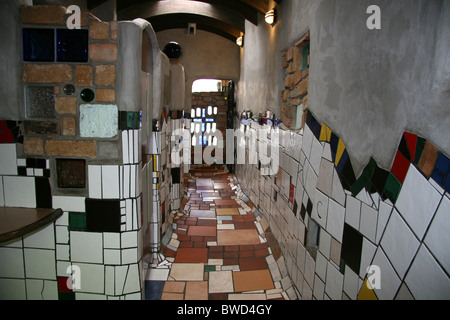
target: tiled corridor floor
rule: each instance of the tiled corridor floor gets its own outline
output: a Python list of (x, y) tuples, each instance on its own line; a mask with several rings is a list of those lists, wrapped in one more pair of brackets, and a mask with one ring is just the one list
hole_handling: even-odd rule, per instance
[(185, 179), (185, 188), (187, 192), (181, 207), (184, 211), (175, 212), (173, 219), (173, 232), (169, 241), (158, 257), (158, 263), (147, 270), (146, 283), (146, 300), (287, 300), (294, 297), (290, 279), (287, 274), (279, 245), (271, 233), (267, 222), (248, 199), (241, 191), (234, 176), (227, 173), (225, 167), (195, 167)]

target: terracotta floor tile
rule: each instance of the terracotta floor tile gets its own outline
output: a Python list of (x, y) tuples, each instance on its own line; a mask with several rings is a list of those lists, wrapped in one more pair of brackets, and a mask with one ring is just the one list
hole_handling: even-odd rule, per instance
[(185, 300), (208, 300), (208, 282), (204, 281), (200, 282), (187, 282), (186, 285)]
[(203, 281), (204, 271), (204, 263), (173, 263), (171, 269), (169, 276), (169, 279), (175, 281)]
[(184, 295), (179, 293), (163, 293), (161, 297), (161, 300), (184, 300)]
[(239, 260), (240, 270), (243, 271), (259, 270), (268, 269), (267, 263), (264, 257), (256, 257), (254, 258), (240, 258)]
[(240, 215), (240, 214), (237, 208), (219, 208), (215, 210), (217, 211), (216, 212), (217, 216), (236, 216)]
[(233, 285), (233, 276), (232, 271), (215, 271), (209, 273), (209, 293), (229, 293), (234, 292)]
[(178, 248), (177, 254), (175, 258), (175, 262), (178, 263), (207, 263), (208, 249), (204, 248)]
[(210, 293), (209, 296), (209, 300), (223, 301), (228, 300), (228, 294), (226, 293)]
[(261, 290), (265, 290), (274, 289), (274, 285), (270, 273), (270, 271), (266, 269), (267, 270), (245, 271), (233, 272), (233, 280), (234, 284), (235, 292), (240, 292)]
[(238, 245), (245, 244), (250, 245), (250, 244), (254, 245), (260, 243), (259, 237), (256, 229), (244, 229), (240, 230), (217, 230), (217, 237), (218, 245)]
[(186, 283), (182, 281), (166, 281), (164, 285), (163, 292), (166, 293), (184, 293)]
[(216, 226), (190, 226), (188, 231), (188, 235), (191, 236), (216, 236)]

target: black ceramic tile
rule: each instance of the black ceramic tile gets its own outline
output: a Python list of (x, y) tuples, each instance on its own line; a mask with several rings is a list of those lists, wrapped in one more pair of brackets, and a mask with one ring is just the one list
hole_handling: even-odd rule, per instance
[(23, 46), (23, 60), (31, 62), (54, 62), (54, 47), (55, 43), (54, 38), (54, 29), (34, 28), (23, 28), (22, 34)]
[(172, 183), (175, 184), (179, 184), (180, 182), (180, 168), (173, 168), (171, 169), (172, 179)]
[(342, 184), (345, 190), (351, 191), (351, 187), (356, 181), (355, 173), (350, 160), (347, 160), (343, 168), (342, 172), (340, 176)]
[(344, 227), (343, 238), (341, 256), (342, 260), (344, 260), (347, 266), (348, 266), (357, 274), (359, 274), (360, 268), (362, 249), (363, 240), (363, 236), (357, 231), (346, 223), (345, 222)]
[(54, 87), (34, 86), (26, 87), (26, 115), (28, 118), (55, 119), (55, 106)]
[(335, 134), (332, 131), (330, 139), (330, 146), (332, 157), (333, 162), (335, 162), (337, 150), (339, 142), (339, 137)]
[(59, 189), (60, 188), (85, 188), (86, 184), (86, 175), (85, 160), (81, 159), (56, 159), (57, 179)]
[(315, 117), (311, 114), (309, 122), (309, 126), (312, 132), (318, 141), (320, 139), (320, 135), (322, 127), (322, 125), (317, 121)]
[(89, 199), (85, 199), (86, 211), (86, 231), (91, 232), (120, 232), (121, 217), (120, 210), (120, 200), (107, 200)]
[(377, 165), (378, 166), (375, 166), (371, 181), (374, 187), (379, 194), (382, 194), (389, 174), (389, 172), (381, 168)]
[(426, 139), (422, 138), (423, 137), (418, 137), (417, 140), (415, 154), (414, 164), (417, 166), (419, 163), (425, 145)]
[(300, 214), (302, 218), (303, 222), (305, 220), (306, 210), (306, 208), (302, 203), (301, 207)]
[(72, 29), (74, 30), (66, 29), (57, 29), (57, 40), (56, 44), (57, 54), (57, 62), (88, 62), (88, 30), (82, 29)]
[(27, 167), (21, 166), (19, 166), (18, 169), (18, 175), (21, 176), (27, 176)]
[(52, 196), (50, 183), (48, 178), (42, 177), (35, 177), (36, 200), (36, 207), (39, 208), (43, 208), (48, 209), (52, 208)]
[(400, 151), (405, 157), (408, 161), (411, 161), (411, 156), (406, 139), (404, 135), (403, 135), (399, 146), (398, 151)]

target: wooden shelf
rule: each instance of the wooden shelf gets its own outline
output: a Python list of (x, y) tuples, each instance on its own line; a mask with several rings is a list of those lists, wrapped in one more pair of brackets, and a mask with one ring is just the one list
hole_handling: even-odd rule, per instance
[(61, 209), (36, 209), (12, 207), (0, 207), (0, 243), (24, 236), (46, 226), (62, 216), (63, 212)]

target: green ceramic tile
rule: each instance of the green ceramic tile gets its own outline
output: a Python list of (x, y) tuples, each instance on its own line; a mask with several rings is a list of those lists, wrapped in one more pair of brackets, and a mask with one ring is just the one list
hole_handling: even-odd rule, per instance
[(371, 184), (372, 176), (376, 166), (376, 161), (372, 158), (371, 158), (368, 164), (363, 171), (360, 177), (351, 187), (351, 191), (353, 195), (357, 195), (364, 187), (368, 190), (372, 189), (371, 188)]
[(426, 139), (419, 137), (417, 138), (417, 142), (415, 154), (414, 164), (417, 166), (420, 160), (424, 147), (426, 140)]
[(395, 176), (391, 173), (390, 172), (385, 185), (384, 191), (383, 193), (395, 204), (399, 195), (402, 185)]
[(205, 265), (204, 270), (207, 271), (216, 271), (216, 266), (214, 265)]
[(70, 212), (69, 215), (69, 227), (71, 231), (85, 231), (86, 229), (86, 214), (84, 213), (80, 213)]
[(73, 292), (63, 292), (59, 291), (58, 294), (58, 300), (75, 300), (75, 293)]

